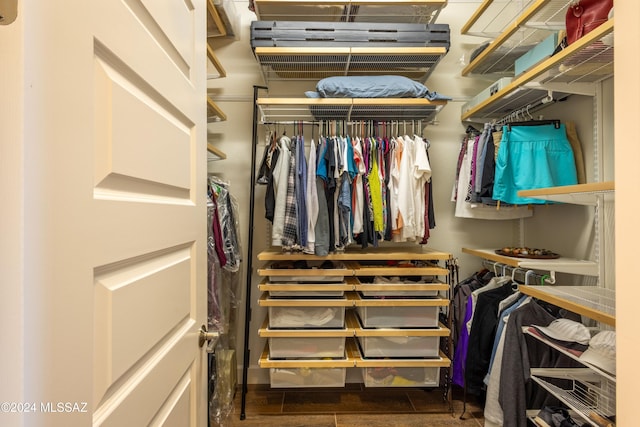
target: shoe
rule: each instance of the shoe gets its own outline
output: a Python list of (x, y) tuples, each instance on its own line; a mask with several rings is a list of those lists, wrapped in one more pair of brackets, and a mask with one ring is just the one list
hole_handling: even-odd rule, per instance
[(565, 408), (552, 406), (545, 406), (534, 419), (534, 422), (541, 427), (577, 427), (578, 425), (571, 417)]

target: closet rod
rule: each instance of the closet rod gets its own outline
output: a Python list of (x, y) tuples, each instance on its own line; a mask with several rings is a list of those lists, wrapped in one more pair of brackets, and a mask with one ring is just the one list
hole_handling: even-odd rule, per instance
[(550, 90), (547, 95), (547, 96), (536, 102), (532, 103), (515, 110), (495, 122), (496, 125), (503, 125), (513, 121), (520, 120), (523, 118), (532, 120), (534, 119), (531, 115), (535, 110), (542, 106), (552, 102), (557, 101)]
[(307, 125), (311, 125), (320, 126), (321, 122), (322, 121), (311, 121), (300, 120), (296, 121), (277, 121), (261, 122), (262, 125), (300, 125), (298, 124)]
[(254, 218), (254, 206), (256, 174), (256, 157), (257, 135), (257, 124), (258, 108), (256, 102), (259, 89), (268, 89), (267, 87), (254, 85), (253, 118), (252, 149), (251, 159), (250, 198), (248, 240), (246, 282), (245, 287), (245, 307), (244, 350), (242, 380), (242, 391), (240, 420), (244, 420), (246, 417), (245, 409), (246, 405), (247, 381), (248, 366), (250, 362), (249, 335), (250, 331), (251, 311), (251, 296), (252, 280), (253, 240)]
[[(494, 271), (494, 273), (498, 274), (498, 270), (502, 270), (503, 275), (512, 275), (515, 280), (515, 275), (519, 274), (523, 277), (520, 278), (523, 283), (528, 285), (538, 283), (536, 284), (552, 283), (550, 280), (556, 275), (543, 274), (537, 273), (533, 270), (529, 269), (524, 269), (520, 267), (516, 267), (501, 263), (488, 260), (483, 260), (482, 263), (484, 268)], [(529, 280), (533, 280), (535, 281), (529, 284)], [(506, 271), (510, 269), (510, 273)]]

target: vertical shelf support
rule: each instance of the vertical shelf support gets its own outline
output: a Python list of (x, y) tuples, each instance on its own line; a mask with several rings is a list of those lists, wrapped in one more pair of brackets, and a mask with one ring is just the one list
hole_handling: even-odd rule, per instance
[(267, 87), (254, 85), (253, 106), (253, 121), (252, 144), (250, 193), (249, 222), (247, 260), (245, 306), (244, 355), (243, 360), (242, 389), (240, 420), (244, 420), (247, 416), (245, 411), (246, 405), (247, 379), (248, 367), (250, 363), (250, 358), (249, 339), (251, 315), (251, 302), (252, 272), (253, 246), (254, 212), (256, 161), (257, 135), (257, 116), (258, 112), (257, 99), (257, 94), (260, 89), (268, 89)]

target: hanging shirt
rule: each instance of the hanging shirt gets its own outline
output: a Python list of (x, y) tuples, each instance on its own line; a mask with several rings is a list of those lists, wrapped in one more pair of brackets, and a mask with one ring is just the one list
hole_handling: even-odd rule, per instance
[(288, 250), (292, 249), (298, 244), (297, 228), (297, 219), (295, 189), (295, 181), (296, 169), (295, 156), (291, 155), (289, 159), (289, 169), (287, 179), (287, 188), (283, 231), (282, 236), (282, 246)]
[(274, 188), (276, 196), (272, 232), (272, 244), (279, 247), (282, 243), (282, 232), (283, 234), (287, 189), (287, 179), (289, 170), (289, 166), (291, 154), (290, 149), (290, 139), (283, 135), (278, 142), (278, 146), (279, 154), (277, 162), (274, 168), (273, 179), (274, 177)]
[(384, 232), (384, 225), (382, 201), (381, 184), (378, 166), (378, 153), (377, 146), (378, 142), (371, 140), (371, 171), (369, 175), (369, 181), (371, 194), (371, 198), (373, 210), (373, 224), (375, 232)]
[(420, 136), (414, 135), (414, 147), (415, 149), (413, 175), (415, 180), (414, 205), (415, 212), (414, 217), (416, 222), (415, 229), (415, 237), (421, 239), (424, 237), (425, 227), (428, 228), (428, 224), (425, 224), (425, 214), (426, 210), (425, 197), (425, 186), (431, 178), (431, 168), (427, 154), (427, 144)]
[(315, 250), (315, 228), (318, 216), (319, 205), (318, 204), (318, 195), (316, 183), (316, 147), (315, 142), (312, 138), (310, 147), (308, 165), (306, 184), (307, 229), (307, 244), (304, 251), (307, 253), (313, 254)]
[(359, 138), (355, 138), (352, 142), (353, 150), (354, 169), (356, 173), (353, 180), (352, 201), (353, 234), (360, 234), (363, 230), (363, 220), (364, 198), (363, 182), (362, 178), (366, 171), (362, 151), (361, 142)]
[(307, 173), (307, 165), (305, 155), (304, 139), (303, 136), (298, 136), (295, 143), (296, 161), (295, 187), (297, 228), (298, 242), (301, 246), (303, 248), (307, 246), (308, 222), (306, 199)]
[(400, 167), (398, 202), (398, 206), (404, 222), (402, 233), (400, 237), (400, 241), (414, 240), (416, 235), (416, 224), (414, 200), (415, 190), (414, 167), (415, 162), (414, 158), (415, 150), (415, 146), (414, 141), (407, 136), (403, 137), (404, 147)]

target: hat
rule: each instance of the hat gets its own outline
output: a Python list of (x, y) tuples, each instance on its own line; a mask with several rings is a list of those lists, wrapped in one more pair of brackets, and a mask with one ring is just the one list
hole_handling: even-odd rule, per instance
[(616, 375), (616, 340), (614, 331), (602, 331), (598, 333), (590, 340), (588, 349), (580, 356), (580, 360), (586, 362), (604, 370), (612, 374)]
[(569, 319), (561, 318), (553, 321), (546, 327), (536, 325), (532, 325), (536, 329), (543, 334), (548, 337), (556, 340), (568, 342), (575, 342), (586, 345), (590, 342), (591, 335), (587, 327), (581, 323)]

